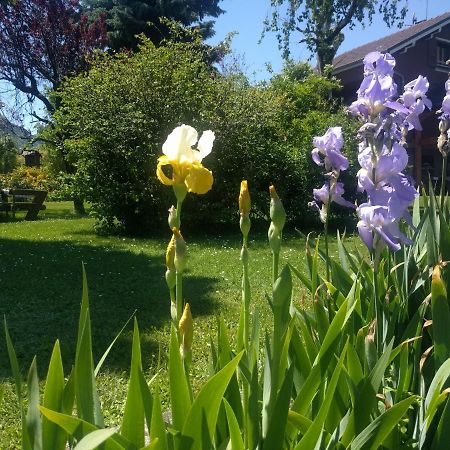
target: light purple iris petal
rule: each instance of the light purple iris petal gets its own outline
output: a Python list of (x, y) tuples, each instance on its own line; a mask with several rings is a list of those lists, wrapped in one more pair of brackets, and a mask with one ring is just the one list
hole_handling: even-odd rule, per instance
[(442, 112), (446, 114), (450, 114), (450, 94), (449, 94), (444, 97), (441, 110), (442, 110)]
[(365, 222), (360, 220), (357, 225), (358, 231), (361, 238), (370, 251), (373, 249), (373, 233), (371, 229)]
[(368, 192), (372, 191), (375, 187), (374, 183), (371, 177), (371, 171), (369, 171), (365, 169), (360, 169), (357, 174), (358, 182), (358, 190), (361, 192), (365, 191)]
[(346, 170), (348, 168), (349, 164), (348, 160), (341, 152), (331, 149), (327, 151), (327, 157), (328, 161), (332, 168), (342, 171)]
[(401, 145), (396, 142), (393, 145), (392, 150), (390, 156), (392, 157), (393, 163), (393, 170), (396, 172), (402, 172), (406, 167), (408, 163), (408, 155), (406, 149)]
[(313, 189), (313, 196), (316, 201), (323, 203), (327, 203), (330, 195), (329, 188), (327, 184), (325, 184), (319, 189)]
[(321, 161), (320, 157), (320, 153), (318, 149), (316, 148), (314, 149), (313, 149), (311, 153), (313, 161), (314, 161), (317, 165), (322, 166), (325, 164)]
[(396, 101), (387, 101), (385, 104), (387, 107), (397, 111), (405, 115), (408, 115), (409, 113), (409, 109), (402, 104)]
[(401, 247), (400, 243), (395, 241), (395, 237), (385, 228), (379, 227), (381, 228), (376, 229), (377, 232), (383, 240), (389, 247), (393, 252), (399, 251)]
[(358, 155), (358, 161), (361, 167), (368, 170), (372, 170), (373, 168), (372, 155), (372, 151), (370, 147), (363, 147), (360, 151)]

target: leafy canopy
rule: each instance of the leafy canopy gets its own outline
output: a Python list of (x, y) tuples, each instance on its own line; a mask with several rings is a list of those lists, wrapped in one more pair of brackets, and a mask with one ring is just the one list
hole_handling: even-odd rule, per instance
[(352, 29), (358, 23), (371, 24), (376, 13), (381, 14), (384, 21), (388, 26), (392, 26), (396, 23), (401, 26), (407, 10), (407, 0), (271, 0), (272, 16), (264, 22), (264, 32), (271, 31), (276, 31), (280, 49), (286, 59), (289, 55), (289, 46), (291, 38), (294, 33), (301, 33), (300, 42), (306, 43), (308, 50), (317, 57), (318, 70), (323, 73), (325, 66), (332, 63), (333, 59), (344, 39), (344, 32), (346, 28)]

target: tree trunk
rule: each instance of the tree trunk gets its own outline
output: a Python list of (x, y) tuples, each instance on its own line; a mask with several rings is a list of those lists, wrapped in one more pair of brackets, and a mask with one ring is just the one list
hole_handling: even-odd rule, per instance
[(75, 213), (79, 215), (86, 215), (86, 211), (84, 205), (84, 201), (82, 198), (76, 197), (74, 199), (73, 197), (74, 211)]

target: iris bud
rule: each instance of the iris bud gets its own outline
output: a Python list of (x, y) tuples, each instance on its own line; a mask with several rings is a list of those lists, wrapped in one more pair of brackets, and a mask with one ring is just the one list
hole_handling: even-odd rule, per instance
[(169, 228), (171, 229), (175, 228), (173, 227), (179, 228), (179, 221), (177, 209), (172, 205), (170, 209), (167, 211), (169, 212), (168, 219)]
[(270, 205), (270, 217), (274, 225), (278, 232), (282, 231), (284, 227), (286, 219), (286, 213), (282, 203), (273, 185), (272, 184), (269, 188), (271, 198)]
[(190, 308), (189, 303), (186, 303), (183, 313), (178, 326), (181, 338), (180, 352), (183, 358), (185, 358), (187, 354), (191, 352), (193, 339), (193, 320)]
[(175, 243), (175, 247), (174, 266), (177, 273), (183, 273), (186, 263), (187, 251), (187, 247), (185, 242), (179, 230), (175, 226), (172, 230), (174, 237)]

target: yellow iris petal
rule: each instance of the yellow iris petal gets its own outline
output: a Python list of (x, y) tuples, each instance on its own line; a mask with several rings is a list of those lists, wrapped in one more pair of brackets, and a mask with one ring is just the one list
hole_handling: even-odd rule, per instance
[(167, 157), (166, 156), (162, 156), (158, 159), (157, 172), (157, 176), (160, 181), (165, 185), (166, 185), (170, 186), (174, 184), (174, 180), (167, 177), (164, 172), (163, 169), (164, 166), (171, 165), (171, 164)]
[(189, 191), (198, 194), (204, 194), (208, 192), (212, 187), (213, 181), (213, 177), (212, 172), (207, 169), (200, 164), (196, 164), (189, 167), (189, 172), (185, 179), (185, 183)]

